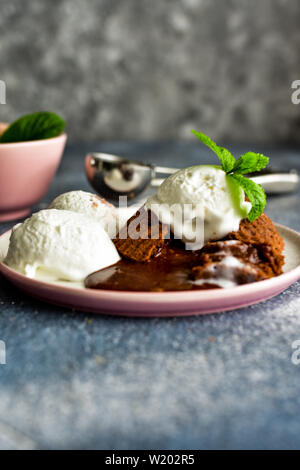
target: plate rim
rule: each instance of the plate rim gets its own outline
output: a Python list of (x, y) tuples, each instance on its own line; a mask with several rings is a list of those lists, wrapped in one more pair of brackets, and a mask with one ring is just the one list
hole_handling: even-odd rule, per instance
[[(188, 304), (198, 301), (206, 301), (211, 299), (212, 291), (216, 300), (232, 298), (246, 294), (258, 293), (271, 287), (275, 290), (276, 287), (280, 288), (284, 284), (288, 286), (300, 278), (300, 264), (291, 270), (273, 278), (224, 289), (214, 288), (216, 289), (154, 292), (142, 291), (120, 291), (104, 289), (88, 289), (84, 287), (67, 286), (66, 284), (60, 285), (54, 282), (48, 282), (30, 278), (7, 266), (0, 260), (0, 271), (4, 277), (9, 279), (14, 278), (21, 283), (31, 286), (34, 290), (39, 289), (52, 291), (57, 290), (61, 293), (92, 297), (104, 300), (112, 300), (116, 295), (121, 296), (127, 301), (138, 301), (147, 300), (153, 303), (171, 303), (170, 295), (173, 302), (184, 300)], [(275, 227), (283, 230), (300, 239), (300, 233), (295, 230), (278, 223), (274, 223)], [(12, 231), (10, 229), (0, 234), (1, 239), (8, 235)]]

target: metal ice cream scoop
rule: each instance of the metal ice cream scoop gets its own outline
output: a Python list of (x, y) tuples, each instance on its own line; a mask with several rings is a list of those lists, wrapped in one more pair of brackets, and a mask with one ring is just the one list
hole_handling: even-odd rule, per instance
[[(162, 167), (127, 159), (119, 156), (103, 153), (88, 153), (85, 159), (85, 169), (87, 177), (90, 183), (99, 195), (111, 200), (118, 200), (120, 196), (127, 196), (128, 199), (133, 199), (140, 195), (148, 186), (159, 186), (162, 182), (164, 178), (157, 178), (157, 175), (169, 175), (175, 173), (179, 169), (173, 168)], [(247, 176), (257, 183), (261, 184), (267, 194), (279, 194), (290, 193), (296, 191), (299, 185), (299, 176), (297, 170), (292, 170), (285, 172), (281, 171), (267, 170), (258, 174), (253, 173)]]

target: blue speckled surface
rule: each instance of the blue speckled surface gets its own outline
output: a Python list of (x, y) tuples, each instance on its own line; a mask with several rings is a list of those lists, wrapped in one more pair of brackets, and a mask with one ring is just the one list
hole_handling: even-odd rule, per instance
[[(0, 282), (0, 339), (6, 341), (7, 365), (0, 365), (0, 448), (105, 448), (109, 449), (158, 448), (300, 448), (300, 366), (291, 364), (292, 342), (300, 337), (300, 283), (296, 284), (277, 297), (261, 304), (227, 313), (178, 319), (131, 319), (92, 315), (71, 311), (39, 302), (18, 291), (1, 277)], [(200, 161), (215, 161), (199, 149), (199, 145), (167, 143), (163, 144), (107, 143), (92, 146), (73, 145), (68, 148), (61, 167), (44, 202), (48, 203), (57, 194), (70, 189), (88, 189), (83, 170), (83, 157), (87, 149), (115, 152), (165, 164), (183, 166)], [(300, 231), (299, 194), (270, 199), (267, 212), (275, 220)], [(297, 151), (261, 149), (272, 157), (272, 161), (283, 167), (300, 167), (300, 156)], [(12, 223), (0, 224), (0, 233), (11, 227)]]

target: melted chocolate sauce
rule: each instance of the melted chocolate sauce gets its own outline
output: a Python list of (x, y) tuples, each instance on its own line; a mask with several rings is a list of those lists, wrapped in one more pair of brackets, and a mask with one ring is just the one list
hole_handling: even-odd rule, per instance
[(180, 247), (173, 244), (163, 248), (159, 255), (145, 262), (138, 262), (122, 259), (116, 264), (92, 274), (87, 277), (84, 285), (89, 288), (138, 291), (170, 291), (198, 289), (197, 285), (194, 285), (192, 279), (192, 267), (199, 264), (199, 253), (187, 251)]
[[(222, 287), (229, 287), (259, 280), (253, 253), (250, 253), (248, 247), (237, 241), (218, 242), (214, 244), (213, 253), (209, 254), (209, 262), (204, 262), (204, 253), (208, 249), (198, 252), (186, 251), (182, 244), (173, 241), (169, 245), (165, 245), (157, 256), (145, 262), (139, 262), (123, 259), (116, 264), (89, 275), (84, 283), (87, 288), (129, 291), (175, 291), (203, 289)], [(251, 256), (253, 263), (249, 263)]]

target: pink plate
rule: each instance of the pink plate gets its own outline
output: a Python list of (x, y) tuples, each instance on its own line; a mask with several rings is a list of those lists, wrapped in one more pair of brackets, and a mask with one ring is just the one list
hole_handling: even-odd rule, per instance
[[(266, 300), (278, 294), (300, 278), (300, 234), (283, 226), (275, 225), (285, 241), (286, 248), (285, 253), (286, 261), (284, 274), (272, 279), (226, 289), (217, 289), (176, 292), (133, 292), (86, 289), (75, 284), (58, 282), (47, 282), (29, 278), (11, 269), (0, 261), (0, 271), (5, 277), (19, 288), (31, 295), (42, 300), (55, 304), (76, 309), (101, 314), (147, 317), (185, 316), (212, 313), (240, 308)], [(0, 238), (0, 260), (4, 257), (7, 251), (10, 232), (6, 232)]]

